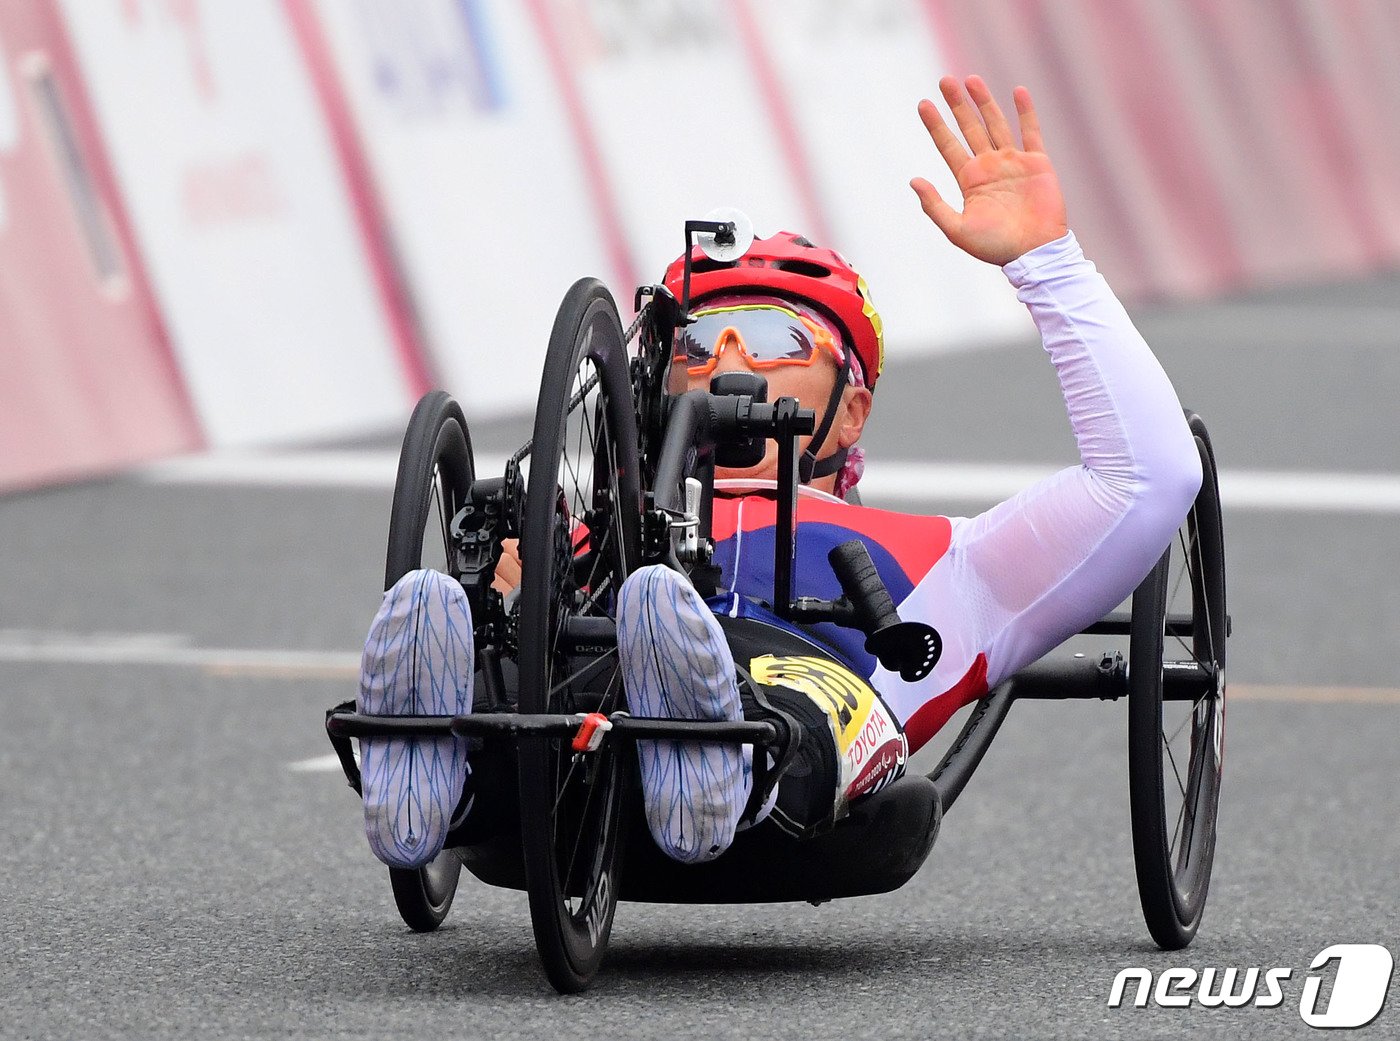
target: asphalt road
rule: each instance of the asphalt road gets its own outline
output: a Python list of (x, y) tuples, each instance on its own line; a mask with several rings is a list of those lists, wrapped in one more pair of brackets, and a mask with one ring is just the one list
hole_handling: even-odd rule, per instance
[[(388, 497), (386, 490), (169, 484), (130, 477), (0, 499), (0, 775), (5, 942), (0, 943), (0, 1037), (814, 1037), (1279, 1037), (1311, 1034), (1296, 1011), (1310, 960), (1329, 943), (1381, 943), (1400, 954), (1400, 832), (1392, 794), (1400, 779), (1400, 679), (1392, 650), (1400, 627), (1400, 513), (1227, 508), (1232, 682), (1219, 848), (1204, 926), (1190, 950), (1167, 955), (1150, 944), (1137, 906), (1129, 834), (1123, 705), (1018, 704), (920, 874), (897, 894), (825, 904), (743, 908), (622, 905), (605, 973), (585, 997), (556, 998), (537, 965), (524, 897), (465, 880), (451, 919), (437, 935), (414, 936), (398, 922), (386, 877), (359, 835), (356, 798), (331, 771), (291, 768), (325, 754), (320, 713), (353, 693), (353, 658), (378, 598)], [(1381, 280), (1150, 312), (1140, 320), (1187, 402), (1207, 416), (1223, 468), (1400, 473), (1400, 440), (1389, 389), (1400, 383), (1400, 280)], [(1049, 366), (1032, 343), (911, 362), (882, 390), (872, 458), (1051, 463), (1073, 458)], [(1292, 967), (1279, 1008), (1108, 1008), (1113, 976), (1123, 967)], [(1390, 1005), (1359, 1037), (1400, 1037), (1400, 997)], [(483, 446), (515, 447), (520, 424), (473, 431)]]

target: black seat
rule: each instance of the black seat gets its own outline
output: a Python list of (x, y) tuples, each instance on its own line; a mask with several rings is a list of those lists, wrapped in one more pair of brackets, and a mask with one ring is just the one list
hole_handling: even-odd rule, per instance
[(688, 866), (665, 857), (642, 825), (631, 837), (620, 893), (622, 900), (685, 903), (732, 903), (810, 901), (883, 893), (900, 888), (920, 869), (932, 848), (942, 816), (938, 789), (926, 778), (916, 774), (903, 777), (883, 790), (856, 802), (849, 815), (828, 833), (799, 842), (768, 823), (740, 833), (729, 851), (712, 862)]
[[(628, 840), (619, 898), (639, 902), (697, 903), (814, 902), (893, 891), (906, 883), (925, 862), (936, 838), (943, 811), (937, 787), (925, 777), (913, 773), (856, 803), (847, 817), (828, 833), (800, 842), (768, 823), (740, 833), (729, 851), (712, 862), (690, 866), (671, 860), (655, 845), (639, 813)], [(457, 850), (467, 868), (485, 883), (514, 889), (525, 890), (517, 830), (508, 827)]]

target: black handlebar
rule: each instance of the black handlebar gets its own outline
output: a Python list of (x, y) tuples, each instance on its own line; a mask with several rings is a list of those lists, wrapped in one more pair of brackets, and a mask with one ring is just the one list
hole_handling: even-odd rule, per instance
[(830, 550), (828, 559), (847, 599), (853, 606), (855, 626), (867, 635), (865, 649), (876, 657), (886, 669), (898, 672), (906, 682), (913, 682), (929, 675), (941, 656), (941, 638), (936, 629), (926, 623), (901, 621), (893, 601), (876, 568), (865, 544), (860, 539), (852, 539)]
[(789, 433), (810, 434), (815, 430), (815, 410), (800, 408), (795, 398), (780, 398), (772, 403), (759, 401), (748, 395), (706, 394), (708, 401), (710, 430), (717, 441), (729, 437), (770, 437), (779, 432), (780, 427), (787, 427)]
[(833, 548), (827, 557), (846, 597), (851, 601), (855, 611), (855, 626), (869, 635), (900, 621), (895, 605), (876, 568), (865, 544), (856, 538)]
[(716, 443), (734, 439), (759, 438), (813, 433), (815, 429), (814, 410), (799, 407), (797, 398), (780, 398), (772, 403), (756, 401), (749, 395), (716, 394), (695, 390), (674, 398), (667, 419), (667, 435), (658, 460), (654, 482), (657, 507), (679, 511), (683, 506), (679, 484), (696, 449), (711, 450)]

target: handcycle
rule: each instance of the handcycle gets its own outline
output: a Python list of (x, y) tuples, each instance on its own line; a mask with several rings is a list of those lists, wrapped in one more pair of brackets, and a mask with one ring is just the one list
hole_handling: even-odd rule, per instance
[[(368, 716), (347, 701), (326, 713), (326, 728), (352, 788), (361, 789), (351, 738), (379, 735), (465, 738), (476, 804), (436, 858), (418, 869), (389, 869), (395, 903), (405, 923), (418, 932), (436, 929), (449, 913), (463, 866), (484, 883), (527, 892), (535, 941), (549, 982), (562, 993), (584, 990), (602, 964), (618, 901), (727, 903), (826, 900), (888, 892), (905, 884), (926, 861), (945, 814), (961, 795), (1016, 699), (1128, 699), (1128, 762), (1134, 857), (1141, 907), (1151, 937), (1163, 949), (1181, 949), (1193, 940), (1202, 918), (1213, 862), (1222, 767), (1227, 636), (1224, 548), (1215, 459), (1205, 424), (1187, 412), (1205, 474), (1200, 492), (1172, 544), (1132, 594), (1130, 611), (1110, 613), (1081, 634), (1127, 637), (1127, 653), (1046, 655), (974, 703), (950, 746), (927, 776), (912, 772), (852, 804), (847, 817), (803, 842), (765, 825), (742, 831), (724, 856), (702, 865), (670, 861), (651, 841), (641, 814), (634, 741), (656, 739), (750, 744), (759, 771), (779, 736), (772, 721), (721, 722), (633, 718), (625, 710), (613, 613), (618, 587), (636, 567), (660, 561), (685, 573), (703, 594), (715, 591), (710, 524), (715, 466), (741, 466), (772, 439), (779, 450), (772, 612), (796, 624), (830, 620), (859, 629), (882, 664), (913, 679), (937, 658), (937, 633), (919, 623), (901, 621), (858, 539), (831, 554), (843, 595), (830, 601), (791, 595), (796, 527), (798, 439), (814, 430), (814, 414), (789, 397), (766, 402), (762, 380), (731, 380), (706, 392), (673, 393), (670, 371), (674, 333), (688, 321), (690, 255), (694, 239), (734, 247), (735, 221), (686, 221), (686, 279), (680, 300), (660, 284), (637, 289), (635, 321), (624, 331), (613, 296), (599, 280), (581, 279), (565, 295), (551, 332), (531, 438), (495, 477), (477, 475), (467, 419), (453, 397), (436, 390), (420, 399), (405, 432), (391, 510), (384, 588), (415, 567), (434, 567), (460, 580), (472, 609), (478, 660), (472, 713), (458, 716)], [(518, 539), (522, 582), (508, 595), (491, 588), (505, 539)]]

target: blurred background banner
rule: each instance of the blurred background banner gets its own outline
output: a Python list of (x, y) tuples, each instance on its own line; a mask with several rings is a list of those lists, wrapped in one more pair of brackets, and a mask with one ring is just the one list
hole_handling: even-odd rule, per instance
[(392, 310), (373, 276), (370, 253), (312, 74), (285, 10), (278, 0), (65, 0), (60, 6), (141, 250), (207, 440), (214, 446), (341, 435), (394, 421), (411, 397), (398, 352), (416, 348), (396, 341)]
[(840, 249), (867, 276), (886, 322), (891, 358), (1001, 343), (1031, 327), (999, 272), (959, 254), (922, 215), (906, 182), (921, 173), (957, 199), (913, 109), (943, 74), (983, 73), (1007, 109), (1013, 84), (1030, 86), (1069, 199), (1071, 225), (1120, 295), (1131, 302), (1196, 298), (1281, 282), (1339, 277), (1400, 265), (1400, 11), (1391, 0), (484, 0), (11, 0), (0, 6), (0, 323), (5, 365), (0, 391), (0, 488), (73, 477), (194, 448), (329, 440), (394, 429), (427, 385), (447, 386), (476, 417), (529, 412), (556, 303), (578, 276), (603, 277), (629, 316), (632, 292), (680, 252), (682, 221), (724, 204), (746, 210), (762, 235), (787, 227)]
[(0, 488), (28, 485), (114, 468), (156, 455), (197, 448), (202, 438), (131, 232), (122, 196), (113, 178), (88, 104), (83, 80), (75, 66), (55, 11), (47, 3), (0, 3), (0, 52), (4, 62), (0, 93)]
[(1066, 186), (1072, 226), (1120, 295), (1128, 299), (1194, 297), (1281, 281), (1337, 277), (1400, 263), (1400, 4), (1387, 0), (983, 0), (972, 3), (928, 1), (927, 7), (938, 12), (959, 69), (980, 70), (1003, 93), (1015, 81), (1031, 85), (1046, 128), (1046, 144)]
[(476, 413), (529, 410), (555, 309), (570, 283), (586, 274), (601, 277), (612, 287), (624, 308), (630, 307), (629, 263), (616, 203), (597, 180), (597, 156), (580, 156), (574, 125), (586, 115), (571, 97), (561, 97), (548, 52), (552, 43), (528, 3), (472, 0), (320, 0), (291, 0), (288, 8), (313, 10), (353, 117), (355, 138), (378, 193), (397, 264), (438, 380)]

